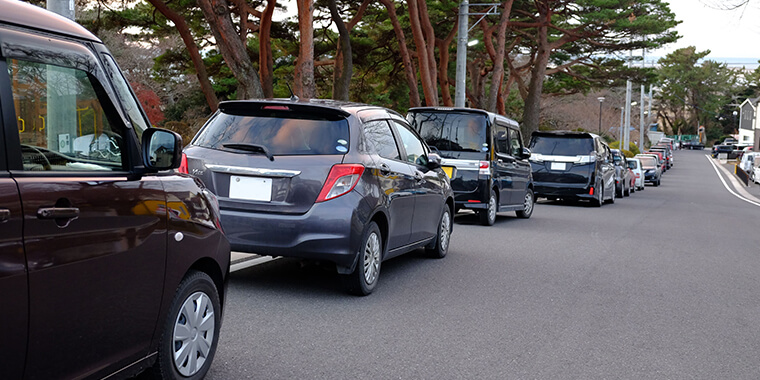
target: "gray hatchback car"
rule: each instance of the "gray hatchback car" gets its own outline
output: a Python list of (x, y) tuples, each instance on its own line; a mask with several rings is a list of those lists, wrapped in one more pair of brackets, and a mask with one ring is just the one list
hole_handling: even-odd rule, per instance
[(440, 157), (432, 152), (399, 114), (381, 107), (324, 100), (223, 101), (218, 110), (200, 130), (185, 151), (186, 171), (201, 178), (218, 196), (222, 214), (221, 222), (234, 250), (274, 256), (286, 256), (330, 261), (335, 264), (349, 292), (360, 295), (370, 294), (376, 286), (382, 261), (424, 246), (435, 257), (446, 256), (453, 224), (454, 199), (448, 178), (440, 167)]

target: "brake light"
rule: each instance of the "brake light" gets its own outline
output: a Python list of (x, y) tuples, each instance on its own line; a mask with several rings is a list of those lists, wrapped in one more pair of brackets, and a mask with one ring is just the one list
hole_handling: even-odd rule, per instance
[(290, 111), (290, 108), (287, 106), (273, 105), (270, 105), (262, 107), (263, 110), (269, 110), (286, 111)]
[(480, 161), (479, 164), (479, 175), (486, 176), (490, 175), (490, 162), (488, 161)]
[(189, 174), (188, 166), (187, 157), (185, 153), (182, 153), (181, 159), (181, 163), (178, 169), (178, 172), (181, 173)]
[(316, 201), (317, 203), (322, 202), (339, 197), (349, 192), (355, 187), (365, 168), (363, 165), (355, 164), (336, 164), (331, 169), (320, 193)]

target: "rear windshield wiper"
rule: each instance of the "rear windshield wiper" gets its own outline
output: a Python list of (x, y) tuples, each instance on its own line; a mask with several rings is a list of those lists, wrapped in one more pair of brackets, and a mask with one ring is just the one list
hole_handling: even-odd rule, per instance
[(226, 144), (223, 144), (223, 147), (233, 149), (244, 150), (250, 152), (254, 152), (263, 153), (270, 161), (274, 161), (274, 157), (265, 146), (255, 144), (239, 143), (230, 143)]

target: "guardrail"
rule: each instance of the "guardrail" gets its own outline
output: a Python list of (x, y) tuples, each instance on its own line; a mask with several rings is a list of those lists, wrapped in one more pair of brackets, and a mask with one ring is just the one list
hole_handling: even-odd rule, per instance
[(741, 168), (740, 169), (739, 165), (735, 165), (735, 173), (740, 180), (746, 185), (744, 186), (749, 186), (749, 177), (747, 173)]

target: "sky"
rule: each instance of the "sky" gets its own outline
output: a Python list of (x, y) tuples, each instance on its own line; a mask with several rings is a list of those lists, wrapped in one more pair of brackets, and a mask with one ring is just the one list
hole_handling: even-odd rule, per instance
[[(710, 50), (711, 54), (706, 58), (723, 62), (728, 61), (757, 62), (760, 58), (760, 0), (750, 0), (746, 6), (735, 10), (719, 10), (721, 4), (735, 3), (739, 0), (668, 0), (671, 10), (676, 14), (676, 19), (682, 21), (676, 28), (681, 38), (675, 43), (668, 45), (663, 49), (649, 52), (649, 55), (662, 57), (679, 48), (694, 46), (700, 51)], [(739, 58), (733, 60), (726, 58)]]

